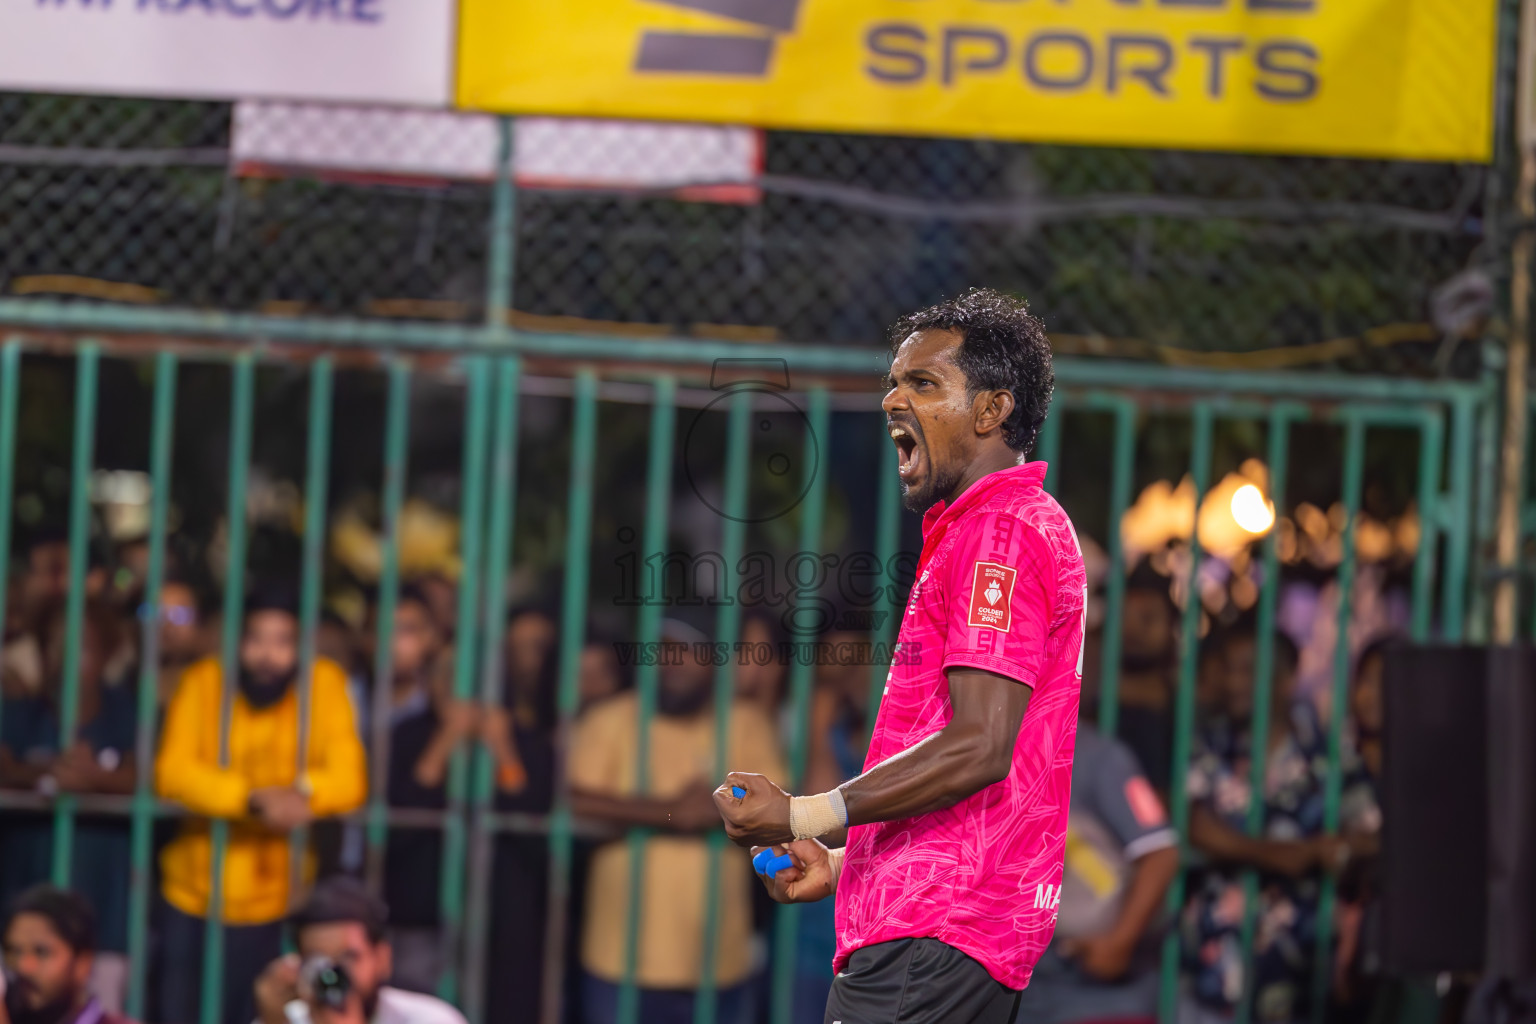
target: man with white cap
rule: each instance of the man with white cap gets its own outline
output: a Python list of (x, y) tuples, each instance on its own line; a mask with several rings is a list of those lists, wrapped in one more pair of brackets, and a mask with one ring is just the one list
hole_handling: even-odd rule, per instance
[[(648, 769), (645, 787), (640, 787), (636, 763), (642, 734), (638, 693), (631, 690), (592, 706), (578, 721), (570, 750), (569, 774), (574, 810), (579, 817), (654, 829), (656, 834), (646, 841), (636, 977), (641, 999), (639, 1018), (650, 1024), (690, 1024), (703, 961), (709, 851), (706, 833), (722, 827), (713, 798), (716, 763), (713, 646), (704, 632), (677, 617), (663, 622), (655, 714), (645, 726)], [(630, 874), (628, 844), (614, 841), (597, 850), (591, 862), (581, 946), (584, 1024), (607, 1024), (615, 1019), (620, 983), (623, 977)], [(717, 1020), (738, 1021), (749, 1008), (747, 986), (751, 969), (751, 875), (733, 858), (721, 858), (714, 967), (718, 997)], [(732, 705), (727, 743), (730, 764), (771, 775), (784, 769), (773, 722), (757, 706), (738, 700)]]

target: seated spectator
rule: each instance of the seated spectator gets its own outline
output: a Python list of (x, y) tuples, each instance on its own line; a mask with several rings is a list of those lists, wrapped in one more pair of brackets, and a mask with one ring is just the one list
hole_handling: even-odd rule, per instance
[(554, 683), (555, 648), (558, 632), (555, 617), (540, 606), (525, 605), (513, 609), (509, 614), (504, 635), (504, 668), (506, 676), (505, 704), (519, 727), (526, 729), (552, 725), (555, 702)]
[(1250, 789), (1255, 638), (1250, 628), (1231, 631), (1223, 647), (1226, 666), (1225, 715), (1200, 732), (1187, 782), (1191, 802), (1190, 843), (1213, 863), (1193, 888), (1182, 917), (1186, 966), (1191, 973), (1192, 995), (1203, 1010), (1229, 1016), (1242, 996), (1245, 970), (1239, 937), (1244, 912), (1240, 868), (1257, 868), (1261, 877), (1252, 984), (1254, 1020), (1289, 1021), (1307, 1018), (1321, 875), (1341, 872), (1352, 857), (1373, 852), (1380, 819), (1372, 790), (1352, 750), (1344, 751), (1341, 836), (1325, 835), (1323, 821), (1328, 753), (1327, 733), (1310, 702), (1293, 700), (1298, 653), (1293, 641), (1277, 633), (1268, 735), (1257, 739), (1267, 747), (1263, 834), (1255, 839), (1246, 835), (1246, 818), (1253, 795)]
[(228, 757), (220, 758), (221, 707), (225, 684), (218, 660), (209, 658), (190, 667), (169, 706), (156, 765), (156, 790), (201, 817), (187, 820), (161, 856), (163, 911), (161, 937), (165, 964), (160, 987), (164, 1024), (189, 1024), (198, 1018), (198, 989), (210, 884), (211, 839), (208, 818), (228, 819), (230, 826), (222, 883), (225, 960), (221, 1019), (227, 1024), (245, 1024), (251, 1019), (251, 987), (260, 968), (277, 954), (290, 897), (290, 831), (323, 816), (350, 812), (363, 802), (366, 792), (365, 760), (341, 668), (326, 659), (316, 659), (312, 680), (309, 742), (302, 774), (298, 769), (299, 700), (296, 685), (299, 625), (290, 593), (273, 590), (258, 592), (246, 605), (228, 728)]
[(1350, 699), (1351, 725), (1364, 768), (1374, 781), (1382, 778), (1382, 743), (1384, 728), (1384, 679), (1386, 650), (1397, 638), (1388, 636), (1380, 638), (1367, 645), (1357, 657), (1355, 675)]
[(69, 589), (71, 570), (71, 555), (67, 529), (45, 527), (36, 532), (28, 543), (23, 565), (23, 602), (34, 616), (44, 617), (63, 606)]
[[(525, 607), (512, 611), (504, 641), (504, 672), (501, 702), (484, 709), (480, 738), (491, 756), (495, 783), (494, 806), (499, 813), (547, 814), (553, 802), (555, 699), (559, 670), (554, 619), (544, 611)], [(513, 1020), (532, 1013), (543, 979), (547, 915), (548, 845), (545, 836), (502, 832), (494, 837), (489, 951), (496, 969), (487, 973), (487, 1020)], [(575, 885), (582, 878), (588, 846), (578, 841), (573, 850), (571, 876)]]
[[(717, 784), (712, 665), (697, 647), (707, 639), (700, 631), (674, 619), (664, 622), (662, 641), (685, 646), (659, 670), (656, 715), (649, 724), (649, 781), (643, 792), (638, 786), (636, 761), (640, 735), (638, 698), (632, 690), (593, 707), (578, 723), (570, 749), (569, 773), (575, 814), (624, 826), (645, 826), (658, 831), (646, 844), (636, 976), (640, 991), (639, 1019), (651, 1024), (691, 1024), (702, 965), (709, 849), (705, 834), (721, 827), (711, 794)], [(630, 895), (630, 860), (626, 842), (613, 842), (599, 849), (592, 858), (581, 945), (583, 1020), (587, 1024), (612, 1024), (624, 969), (627, 914)], [(738, 1022), (747, 1009), (751, 956), (751, 876), (741, 863), (725, 859), (720, 865), (715, 963), (719, 1021)], [(736, 769), (767, 774), (784, 770), (771, 720), (756, 706), (736, 700), (730, 714), (729, 764)]]
[(1200, 640), (1196, 670), (1195, 689), (1195, 726), (1198, 731), (1225, 714), (1227, 682), (1226, 662), (1225, 658), (1226, 630), (1213, 624), (1207, 635)]
[[(60, 750), (60, 726), (65, 636), (65, 610), (60, 606), (43, 625), (44, 675), (40, 691), (0, 701), (0, 787), (43, 793), (100, 793), (124, 795), (132, 793), (137, 775), (134, 755), (136, 723), (135, 692), (130, 680), (104, 680), (105, 664), (124, 630), (109, 606), (95, 601), (86, 606), (80, 651), (75, 742)], [(99, 943), (93, 946), (94, 990), (107, 1010), (120, 1011), (125, 994), (130, 829), (125, 818), (82, 815), (77, 820), (70, 875), (73, 886), (101, 912)], [(50, 877), (53, 845), (53, 815), (17, 813), (0, 830), (0, 901)]]
[(1156, 792), (1168, 792), (1172, 758), (1172, 708), (1179, 647), (1179, 613), (1170, 596), (1170, 581), (1144, 561), (1128, 576), (1121, 618), (1122, 640), (1119, 678), (1119, 718), (1118, 737), (1130, 748)]
[(581, 712), (625, 689), (631, 684), (627, 671), (620, 663), (615, 645), (617, 639), (589, 626), (587, 640), (582, 649), (578, 669), (578, 706)]
[(64, 609), (70, 574), (70, 553), (66, 530), (45, 527), (35, 532), (28, 541), (17, 578), (19, 584), (8, 594), (4, 656), (4, 691), (7, 695), (22, 696), (36, 693), (44, 684), (44, 633), (48, 622)]
[(1153, 1024), (1157, 1015), (1160, 932), (1157, 926), (1169, 887), (1179, 868), (1177, 837), (1169, 825), (1162, 806), (1127, 746), (1098, 732), (1085, 722), (1079, 727), (1073, 770), (1070, 814), (1055, 940), (1036, 966), (1014, 1019), (1022, 1024), (1084, 1024), (1108, 1020), (1123, 1024)]
[[(199, 596), (191, 583), (179, 577), (168, 577), (162, 582), (158, 634), (158, 704), (163, 708), (174, 692), (184, 672), (191, 664), (209, 653)], [(140, 614), (149, 614), (146, 607)]]
[[(433, 673), (444, 639), (424, 594), (415, 587), (405, 587), (398, 596), (391, 639), (390, 730), (387, 795), (390, 806), (441, 810), (446, 807), (445, 780), (452, 752), (472, 737), (478, 725), (474, 706), (454, 701), (440, 711), (433, 699)], [(383, 892), (393, 916), (394, 975), (403, 988), (429, 993), (436, 988), (442, 966), (438, 883), (441, 873), (442, 831), (435, 828), (391, 828), (386, 845)]]
[(456, 582), (440, 572), (433, 572), (415, 578), (414, 584), (425, 597), (432, 610), (439, 629), (448, 644), (454, 643), (457, 624), (458, 586)]
[[(392, 987), (393, 950), (385, 930), (389, 909), (354, 879), (338, 877), (321, 882), (291, 919), (298, 952), (283, 956), (268, 964), (253, 986), (259, 1024), (456, 1024), (464, 1024), (464, 1017), (454, 1007), (435, 997)], [(337, 1009), (321, 1000), (306, 976), (305, 964), (318, 968), (325, 961), (345, 977), (344, 1005)]]
[[(1383, 989), (1390, 993), (1403, 984), (1403, 980), (1382, 978), (1379, 958), (1383, 926), (1379, 896), (1379, 866), (1372, 857), (1357, 861), (1339, 880), (1338, 951), (1333, 982), (1330, 988), (1331, 1016), (1343, 1019), (1365, 1019)], [(1385, 662), (1387, 649), (1400, 638), (1388, 634), (1369, 643), (1357, 657), (1350, 695), (1350, 721), (1354, 744), (1359, 753), (1362, 771), (1374, 786), (1382, 780)], [(1372, 793), (1371, 787), (1355, 787), (1355, 794)], [(1349, 811), (1341, 807), (1341, 816)]]
[(744, 612), (740, 634), (740, 645), (732, 657), (736, 668), (736, 698), (755, 704), (777, 723), (784, 700), (789, 667), (781, 656), (780, 646), (788, 639), (778, 618), (770, 609), (752, 608)]
[(41, 884), (20, 894), (8, 905), (0, 922), (0, 952), (3, 956), (4, 977), (0, 982), (3, 998), (0, 1020), (15, 1024), (130, 1024), (122, 1017), (107, 1009), (92, 995), (89, 985), (96, 951), (96, 919), (89, 903), (79, 894)]

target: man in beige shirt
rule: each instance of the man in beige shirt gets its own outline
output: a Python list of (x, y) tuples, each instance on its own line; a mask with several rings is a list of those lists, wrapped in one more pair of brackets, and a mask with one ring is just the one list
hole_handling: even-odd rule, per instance
[[(704, 953), (709, 856), (708, 833), (721, 827), (712, 796), (716, 784), (714, 669), (706, 657), (705, 636), (681, 621), (667, 620), (662, 639), (675, 646), (660, 669), (656, 713), (648, 729), (649, 784), (641, 793), (636, 772), (640, 732), (638, 695), (632, 690), (592, 706), (579, 720), (571, 748), (569, 775), (576, 815), (626, 826), (646, 826), (659, 833), (645, 843), (636, 979), (641, 991), (640, 1019), (650, 1024), (691, 1024)], [(629, 845), (619, 840), (598, 849), (591, 862), (582, 942), (583, 1024), (612, 1024), (623, 974), (630, 875)], [(720, 1024), (741, 1020), (748, 1009), (747, 984), (751, 969), (751, 876), (740, 859), (722, 851), (719, 873), (717, 930), (714, 950)], [(731, 710), (727, 752), (730, 766), (771, 775), (784, 768), (775, 728), (763, 710), (738, 699)]]

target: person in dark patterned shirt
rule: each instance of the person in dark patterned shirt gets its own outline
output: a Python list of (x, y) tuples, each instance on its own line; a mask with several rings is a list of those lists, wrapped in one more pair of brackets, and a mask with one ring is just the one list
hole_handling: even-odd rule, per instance
[(1313, 704), (1293, 699), (1298, 650), (1288, 636), (1277, 633), (1265, 777), (1263, 826), (1259, 837), (1248, 837), (1245, 825), (1252, 794), (1250, 784), (1255, 636), (1250, 629), (1235, 629), (1221, 644), (1225, 663), (1224, 712), (1199, 733), (1186, 785), (1191, 801), (1190, 842), (1210, 860), (1210, 868), (1195, 880), (1181, 919), (1185, 965), (1191, 976), (1192, 994), (1201, 1009), (1225, 1018), (1243, 997), (1244, 969), (1240, 935), (1244, 910), (1241, 869), (1251, 867), (1259, 870), (1260, 888), (1252, 985), (1254, 1018), (1261, 1021), (1292, 1021), (1307, 1017), (1315, 950), (1318, 905), (1323, 874), (1342, 872), (1352, 859), (1374, 851), (1380, 818), (1372, 786), (1351, 748), (1344, 753), (1339, 836), (1326, 835), (1324, 825), (1329, 736)]

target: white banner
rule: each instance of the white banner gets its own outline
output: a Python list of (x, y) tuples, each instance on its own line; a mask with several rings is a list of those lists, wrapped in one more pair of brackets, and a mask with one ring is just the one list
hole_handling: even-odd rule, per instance
[[(399, 181), (490, 180), (495, 174), (499, 140), (493, 116), (444, 111), (266, 101), (241, 101), (235, 107), (230, 157), (238, 173), (246, 175), (308, 173), (334, 177)], [(513, 168), (518, 185), (530, 188), (663, 191), (695, 199), (730, 202), (755, 202), (759, 197), (756, 180), (762, 169), (762, 132), (744, 127), (530, 117), (517, 119)]]
[(215, 99), (261, 97), (444, 106), (450, 101), (456, 0), (0, 0), (0, 89)]

